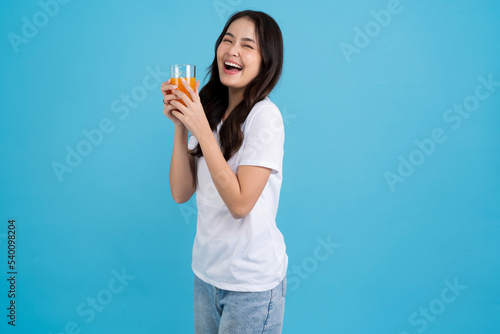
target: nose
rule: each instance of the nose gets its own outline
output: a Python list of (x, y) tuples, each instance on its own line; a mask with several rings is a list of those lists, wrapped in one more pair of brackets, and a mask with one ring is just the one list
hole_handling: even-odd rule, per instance
[(229, 48), (227, 52), (228, 52), (229, 55), (233, 56), (237, 56), (239, 53), (239, 48), (237, 44), (236, 43), (234, 44)]

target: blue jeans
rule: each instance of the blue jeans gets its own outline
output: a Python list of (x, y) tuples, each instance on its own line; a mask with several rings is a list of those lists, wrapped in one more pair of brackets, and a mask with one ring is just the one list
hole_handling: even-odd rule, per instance
[(261, 292), (243, 292), (231, 291), (219, 289), (203, 281), (194, 274), (194, 325), (196, 334), (255, 334), (259, 333), (274, 334), (278, 334), (282, 332), (286, 289), (286, 277), (273, 289)]

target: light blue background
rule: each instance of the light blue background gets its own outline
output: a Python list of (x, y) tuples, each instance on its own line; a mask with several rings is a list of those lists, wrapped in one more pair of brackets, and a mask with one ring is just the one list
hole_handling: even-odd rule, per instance
[[(284, 73), (271, 98), (284, 114), (286, 136), (283, 186), (277, 222), (285, 237), (290, 264), (284, 333), (500, 333), (500, 152), (500, 87), (496, 87), (456, 130), (443, 117), (448, 109), (474, 95), (481, 76), (500, 83), (500, 2), (491, 0), (461, 1), (400, 0), (399, 11), (378, 30), (372, 30), (369, 43), (347, 58), (342, 51), (341, 42), (355, 46), (356, 29), (376, 28), (371, 11), (386, 10), (391, 1), (274, 1), (224, 0), (212, 1), (69, 1), (43, 23), (42, 5), (36, 1), (4, 2), (1, 9), (0, 182), (1, 333), (160, 333), (193, 333), (191, 252), (196, 226), (194, 200), (179, 206), (170, 198), (168, 174), (174, 127), (163, 114), (159, 84), (150, 77), (143, 83), (151, 68), (166, 72), (170, 63), (195, 63), (200, 79), (213, 59), (213, 45), (230, 13), (245, 9), (263, 10), (273, 16), (282, 28), (285, 45)], [(17, 327), (7, 326), (7, 220), (15, 218), (17, 226)], [(85, 158), (59, 180), (51, 164), (66, 164), (67, 146), (73, 149), (86, 138), (81, 131), (95, 129), (108, 118), (112, 128)], [(401, 181), (391, 187), (384, 176), (386, 172), (397, 174), (401, 156), (407, 160), (413, 152), (413, 159), (426, 159)], [(438, 127), (447, 140), (436, 144), (430, 156), (419, 155), (415, 140), (427, 140)], [(40, 26), (36, 34), (15, 48), (9, 40), (10, 32), (22, 38), (22, 28), (35, 17)], [(78, 305), (88, 312), (87, 298), (97, 298), (106, 303), (93, 319), (77, 312)], [(132, 276), (124, 285), (115, 280), (113, 270)], [(133, 93), (137, 97), (132, 108), (121, 99)], [(462, 286), (456, 294), (447, 288), (446, 281)], [(321, 245), (329, 240), (336, 245), (329, 254)], [(427, 318), (420, 313), (430, 308)]]

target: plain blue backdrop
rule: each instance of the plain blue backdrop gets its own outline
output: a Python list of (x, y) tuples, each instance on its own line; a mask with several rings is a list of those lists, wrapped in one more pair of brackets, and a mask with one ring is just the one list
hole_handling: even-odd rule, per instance
[[(1, 7), (0, 158), (0, 318), (1, 333), (193, 333), (191, 250), (196, 228), (196, 207), (193, 200), (179, 206), (170, 198), (168, 172), (174, 132), (171, 122), (163, 115), (160, 82), (168, 78), (168, 64), (195, 63), (201, 80), (214, 56), (214, 43), (230, 14), (243, 9), (263, 10), (273, 16), (282, 28), (285, 46), (284, 72), (280, 84), (270, 96), (282, 111), (286, 131), (283, 185), (277, 223), (285, 238), (289, 257), (288, 286), (284, 333), (397, 333), (500, 333), (500, 324), (500, 42), (500, 2), (491, 0), (430, 1), (426, 0), (310, 1), (215, 0), (201, 1), (39, 1), (4, 1)], [(9, 219), (16, 219), (16, 298), (8, 298), (7, 233)], [(10, 300), (16, 301), (16, 327), (7, 324)]]

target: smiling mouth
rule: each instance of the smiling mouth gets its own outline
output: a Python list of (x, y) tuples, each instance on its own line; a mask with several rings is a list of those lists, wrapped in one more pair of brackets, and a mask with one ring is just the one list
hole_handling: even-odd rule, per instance
[(225, 70), (230, 72), (232, 73), (236, 73), (241, 71), (242, 69), (243, 68), (239, 65), (235, 63), (226, 61), (224, 64), (224, 66)]

